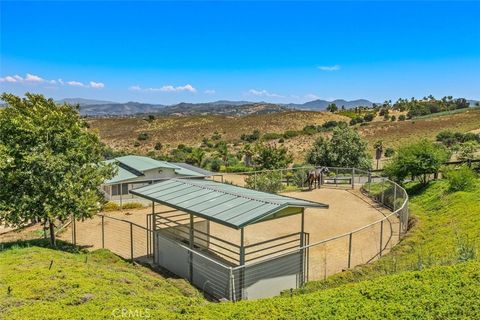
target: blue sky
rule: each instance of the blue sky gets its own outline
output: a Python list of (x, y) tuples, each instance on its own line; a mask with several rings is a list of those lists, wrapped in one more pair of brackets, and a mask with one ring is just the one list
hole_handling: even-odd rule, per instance
[(401, 97), (422, 97), (429, 94), (437, 96), (449, 95), (480, 99), (480, 2), (393, 2), (389, 1), (363, 2), (199, 2), (92, 2), (22, 2), (1, 1), (0, 75), (1, 90), (21, 95), (26, 92), (40, 92), (55, 98), (79, 97), (120, 101), (138, 101), (168, 104), (184, 101), (190, 102), (211, 101), (220, 99), (300, 103), (318, 98), (327, 99), (341, 98), (348, 99), (364, 98), (376, 101)]

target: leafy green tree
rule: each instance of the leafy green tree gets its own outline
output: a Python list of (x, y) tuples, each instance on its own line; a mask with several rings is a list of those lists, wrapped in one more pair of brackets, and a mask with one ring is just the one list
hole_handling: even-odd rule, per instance
[(367, 151), (367, 144), (362, 140), (357, 131), (349, 128), (335, 128), (331, 138), (320, 137), (316, 140), (311, 149), (307, 152), (306, 161), (310, 164), (317, 166), (331, 166), (346, 167), (367, 168), (371, 168), (371, 157)]
[(445, 147), (425, 139), (419, 141), (419, 142), (407, 145), (400, 148), (387, 164), (384, 169), (385, 174), (390, 178), (400, 183), (404, 181), (406, 177), (418, 178), (422, 184), (426, 184), (428, 181), (428, 175), (437, 173), (442, 165), (449, 159), (450, 155)]
[(262, 169), (273, 169), (286, 168), (293, 160), (292, 156), (284, 146), (277, 147), (277, 145), (267, 144), (262, 144), (258, 143), (255, 148), (254, 163)]
[(100, 207), (104, 198), (98, 186), (114, 175), (115, 167), (103, 163), (103, 154), (102, 145), (97, 134), (87, 131), (86, 124), (81, 118), (77, 109), (67, 104), (58, 105), (51, 99), (47, 99), (41, 95), (27, 93), (24, 99), (5, 93), (0, 97), (8, 105), (0, 114), (0, 222), (19, 227), (31, 221), (40, 221), (49, 226), (51, 246), (55, 246), (55, 226), (59, 221), (64, 222), (71, 216), (78, 219), (90, 218)]
[(334, 113), (338, 111), (338, 108), (336, 104), (335, 103), (331, 103), (327, 106), (326, 110), (330, 112)]

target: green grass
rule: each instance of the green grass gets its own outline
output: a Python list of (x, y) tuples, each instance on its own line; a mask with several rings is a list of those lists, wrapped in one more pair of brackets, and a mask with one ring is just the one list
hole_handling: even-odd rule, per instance
[(422, 189), (417, 185), (410, 185), (411, 207), (415, 223), (406, 238), (387, 255), (378, 261), (331, 277), (325, 281), (311, 282), (293, 295), (235, 303), (209, 303), (183, 280), (164, 278), (144, 267), (134, 266), (104, 250), (88, 253), (82, 252), (53, 250), (39, 246), (46, 243), (29, 242), (30, 247), (11, 246), (0, 251), (0, 318), (11, 319), (86, 319), (111, 318), (112, 311), (124, 308), (133, 312), (141, 312), (148, 308), (148, 314), (155, 319), (311, 319), (323, 318), (349, 319), (438, 319), (457, 318), (472, 319), (480, 317), (480, 260), (467, 253), (478, 252), (480, 248), (480, 185), (472, 191), (449, 193), (446, 181), (437, 181)]
[(110, 318), (113, 311), (119, 308), (142, 310), (146, 308), (154, 309), (159, 318), (171, 317), (171, 313), (178, 313), (188, 306), (203, 304), (204, 300), (199, 293), (183, 280), (163, 278), (146, 268), (132, 265), (106, 250), (99, 250), (91, 253), (79, 252), (68, 252), (35, 246), (27, 247), (13, 246), (0, 253), (0, 318), (13, 319), (85, 319)]
[(475, 319), (480, 317), (480, 306), (478, 302), (480, 298), (480, 261), (476, 261), (452, 266), (443, 266), (421, 271), (403, 273), (316, 292), (308, 294), (289, 297), (279, 297), (254, 301), (245, 301), (234, 304), (228, 303), (189, 308), (188, 314), (195, 318), (210, 319), (443, 319), (454, 318)]
[(312, 282), (308, 283), (304, 291), (308, 292), (373, 278), (402, 271), (419, 270), (438, 265), (449, 265), (454, 264), (462, 260), (462, 254), (467, 248), (477, 252), (477, 258), (480, 251), (480, 187), (479, 182), (472, 191), (448, 192), (448, 183), (442, 180), (431, 182), (425, 189), (418, 184), (411, 184), (407, 186), (407, 190), (410, 194), (410, 209), (413, 226), (404, 240), (388, 254), (378, 261), (369, 265), (361, 266), (346, 272), (330, 277), (326, 281)]

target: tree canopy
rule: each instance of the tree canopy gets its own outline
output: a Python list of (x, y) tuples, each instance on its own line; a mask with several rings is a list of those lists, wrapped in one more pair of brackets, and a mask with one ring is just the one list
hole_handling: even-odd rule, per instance
[(262, 144), (258, 143), (255, 148), (255, 153), (253, 159), (254, 163), (261, 169), (275, 169), (286, 168), (293, 160), (292, 156), (285, 147), (269, 144)]
[(97, 134), (87, 131), (86, 122), (82, 120), (76, 108), (66, 104), (58, 105), (51, 99), (47, 99), (41, 95), (27, 93), (23, 99), (14, 95), (5, 93), (1, 97), (7, 106), (0, 114), (0, 205), (0, 222), (15, 226), (21, 226), (32, 221), (40, 221), (49, 226), (52, 245), (55, 245), (55, 224), (59, 221), (65, 221), (71, 214), (77, 219), (84, 219), (92, 216), (101, 205), (103, 198), (98, 186), (115, 173), (113, 166), (103, 164), (102, 145)]
[(387, 164), (384, 169), (385, 174), (390, 178), (398, 182), (403, 182), (406, 177), (418, 178), (421, 183), (425, 184), (429, 181), (427, 175), (437, 173), (442, 165), (449, 159), (450, 155), (448, 151), (443, 145), (437, 144), (426, 139), (422, 139), (421, 141), (411, 144), (399, 148), (394, 156)]
[(326, 166), (353, 167), (367, 169), (371, 167), (371, 157), (367, 151), (367, 144), (362, 140), (357, 131), (349, 128), (340, 128), (336, 127), (333, 131), (331, 138), (326, 138), (322, 136), (317, 139), (310, 150), (307, 152), (306, 161), (310, 164), (317, 166)]

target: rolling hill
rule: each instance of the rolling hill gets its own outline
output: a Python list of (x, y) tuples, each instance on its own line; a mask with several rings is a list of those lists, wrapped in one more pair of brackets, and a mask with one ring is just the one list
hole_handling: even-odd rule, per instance
[(290, 295), (252, 301), (217, 303), (208, 302), (198, 291), (183, 280), (153, 272), (145, 267), (134, 266), (105, 250), (89, 252), (76, 250), (67, 245), (55, 250), (46, 248), (47, 240), (41, 240), (4, 244), (0, 249), (0, 313), (3, 319), (87, 319), (108, 318), (123, 308), (157, 319), (440, 319), (460, 318), (465, 319), (476, 319), (480, 317), (480, 260), (472, 255), (467, 261), (458, 249), (471, 245), (478, 253), (479, 246), (478, 242), (463, 243), (458, 240), (467, 237), (474, 241), (480, 226), (479, 184), (475, 190), (449, 193), (446, 181), (436, 181), (420, 191), (413, 184), (410, 188), (414, 223), (406, 238), (390, 253), (374, 263), (358, 267), (333, 276), (324, 281), (308, 283), (306, 288)]

